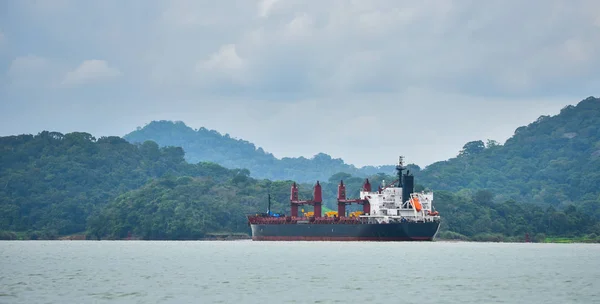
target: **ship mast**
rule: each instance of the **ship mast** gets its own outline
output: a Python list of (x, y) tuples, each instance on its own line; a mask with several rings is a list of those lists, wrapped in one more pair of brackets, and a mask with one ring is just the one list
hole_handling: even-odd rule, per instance
[(402, 171), (406, 169), (403, 164), (403, 162), (404, 156), (399, 156), (399, 162), (397, 166), (396, 167), (398, 179), (398, 183), (397, 187), (402, 188), (403, 186), (403, 175)]

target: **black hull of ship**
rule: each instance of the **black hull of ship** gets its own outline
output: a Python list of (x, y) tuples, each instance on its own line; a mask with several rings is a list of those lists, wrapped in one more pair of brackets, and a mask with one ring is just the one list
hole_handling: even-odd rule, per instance
[(437, 233), (440, 223), (438, 222), (406, 222), (404, 223), (372, 224), (277, 224), (251, 224), (252, 235), (252, 239), (256, 241), (432, 241)]

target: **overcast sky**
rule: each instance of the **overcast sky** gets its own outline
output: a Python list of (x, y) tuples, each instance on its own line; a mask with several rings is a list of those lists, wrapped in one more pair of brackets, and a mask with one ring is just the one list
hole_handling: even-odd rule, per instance
[(503, 143), (518, 127), (530, 123), (542, 115), (557, 114), (562, 107), (600, 93), (600, 1), (515, 0), (413, 1), (391, 0), (244, 0), (136, 1), (25, 0), (0, 2), (0, 136), (53, 130), (61, 132), (84, 131), (96, 135), (123, 135), (153, 120), (181, 120), (193, 128), (207, 127), (252, 142), (277, 156), (312, 156), (320, 151), (359, 166), (395, 163), (399, 154), (422, 166), (455, 156), (467, 141), (493, 139)]

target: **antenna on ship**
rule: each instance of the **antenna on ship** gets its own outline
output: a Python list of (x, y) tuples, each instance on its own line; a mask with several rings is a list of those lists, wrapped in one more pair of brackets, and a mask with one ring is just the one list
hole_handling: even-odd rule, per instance
[(403, 162), (404, 156), (399, 156), (399, 162), (397, 166), (396, 167), (398, 179), (398, 187), (403, 187), (403, 181), (402, 172), (405, 168), (403, 164)]

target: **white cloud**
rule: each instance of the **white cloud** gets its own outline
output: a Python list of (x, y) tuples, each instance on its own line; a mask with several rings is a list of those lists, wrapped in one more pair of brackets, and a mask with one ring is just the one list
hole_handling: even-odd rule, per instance
[(109, 67), (107, 62), (104, 60), (85, 60), (74, 70), (67, 73), (62, 83), (64, 85), (77, 85), (91, 82), (102, 81), (116, 77), (122, 74), (118, 69), (113, 67)]
[[(254, 1), (255, 10), (239, 9), (233, 14), (223, 12), (226, 7), (253, 3), (224, 0), (211, 9), (196, 1), (173, 2), (166, 12), (171, 12), (173, 25), (186, 23), (186, 30), (173, 28), (170, 36), (161, 41), (162, 45), (181, 45), (176, 58), (168, 57), (169, 65), (182, 67), (163, 77), (196, 86), (189, 81), (198, 58), (223, 57), (242, 58), (246, 74), (254, 77), (244, 92), (265, 92), (265, 88), (294, 90), (309, 94), (332, 90), (392, 90), (400, 92), (412, 86), (427, 87), (433, 91), (450, 91), (468, 94), (484, 94), (537, 95), (550, 94), (546, 88), (573, 78), (580, 83), (599, 78), (594, 71), (600, 66), (600, 58), (589, 54), (600, 53), (600, 33), (595, 25), (597, 14), (588, 12), (600, 9), (600, 3), (595, 1), (579, 2), (555, 1), (543, 5), (535, 1), (524, 5), (518, 1), (458, 2), (448, 0), (419, 2), (391, 0), (363, 1), (330, 1), (308, 2), (296, 0), (280, 1)], [(196, 43), (189, 42), (190, 37), (177, 37), (181, 32), (200, 37)], [(524, 25), (510, 20), (528, 20)], [(224, 45), (231, 48), (213, 53)], [(282, 86), (282, 82), (295, 84)], [(239, 81), (231, 83), (239, 87)], [(214, 29), (218, 34), (206, 30)]]
[(258, 4), (258, 16), (263, 18), (268, 17), (268, 16), (276, 3), (280, 1), (278, 0), (260, 0)]
[(204, 82), (205, 85), (215, 84), (215, 82), (223, 81), (235, 84), (243, 84), (247, 81), (244, 69), (245, 69), (245, 63), (243, 58), (241, 58), (236, 49), (236, 45), (232, 44), (228, 44), (222, 46), (218, 51), (210, 55), (209, 59), (202, 60), (196, 63), (196, 72), (200, 74), (199, 79)]
[(237, 70), (243, 67), (243, 59), (239, 57), (234, 44), (229, 44), (223, 46), (215, 53), (211, 55), (209, 59), (200, 63), (200, 67), (204, 69), (213, 70)]
[(301, 13), (294, 17), (286, 26), (286, 35), (295, 36), (305, 36), (310, 34), (311, 29), (313, 22), (312, 17), (305, 13)]

